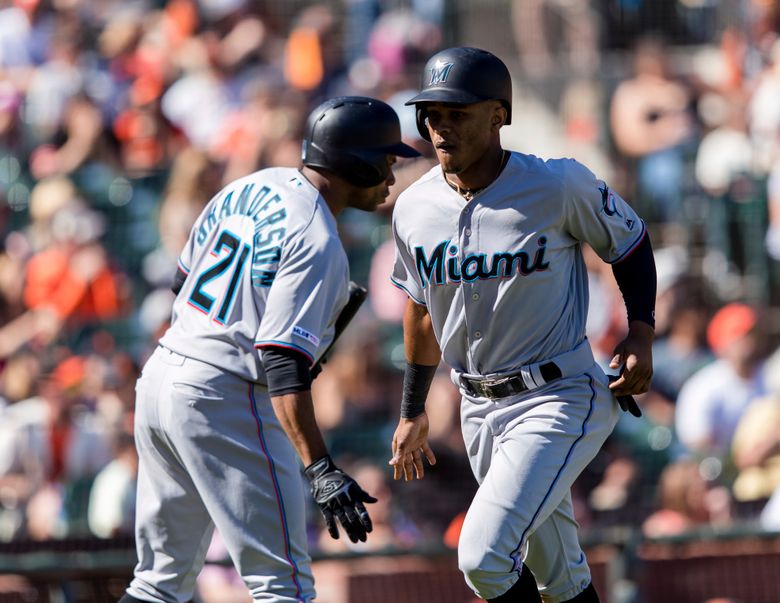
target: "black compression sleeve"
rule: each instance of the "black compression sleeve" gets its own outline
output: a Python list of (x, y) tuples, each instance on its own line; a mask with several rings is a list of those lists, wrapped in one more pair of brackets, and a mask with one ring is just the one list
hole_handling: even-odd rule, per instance
[(629, 323), (634, 320), (639, 320), (655, 327), (655, 304), (657, 285), (657, 277), (653, 253), (649, 235), (646, 234), (640, 243), (628, 256), (612, 266), (613, 273), (622, 295), (626, 306)]
[(181, 289), (187, 277), (187, 274), (179, 268), (177, 266), (177, 271), (174, 277), (173, 282), (171, 286), (171, 290), (177, 295)]
[(401, 418), (413, 418), (421, 414), (425, 411), (425, 404), (430, 387), (436, 372), (437, 366), (421, 365), (407, 362), (404, 378), (403, 390), (401, 406)]
[(311, 378), (309, 368), (309, 360), (302, 354), (293, 350), (279, 347), (268, 347), (262, 349), (262, 360), (268, 386), (269, 395), (276, 396), (292, 393), (307, 391), (311, 389)]

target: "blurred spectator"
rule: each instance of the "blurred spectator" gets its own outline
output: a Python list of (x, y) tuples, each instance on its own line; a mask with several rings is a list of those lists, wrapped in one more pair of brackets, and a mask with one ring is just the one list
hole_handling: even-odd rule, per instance
[(732, 452), (734, 463), (738, 471), (732, 487), (735, 498), (741, 502), (767, 500), (780, 485), (780, 393), (776, 393), (759, 399), (751, 403), (737, 425), (732, 442)]
[(32, 16), (33, 10), (25, 10), (31, 3), (3, 3), (0, 13), (0, 68), (5, 71), (13, 71), (30, 66), (33, 62), (32, 51)]
[(217, 145), (222, 134), (225, 121), (233, 108), (227, 77), (215, 68), (203, 40), (193, 37), (187, 49), (187, 63), (182, 65), (183, 71), (164, 92), (160, 101), (162, 113), (186, 138), (189, 143), (202, 151), (209, 152)]
[(310, 96), (312, 104), (316, 104), (319, 100), (345, 92), (341, 87), (346, 76), (346, 67), (338, 36), (339, 21), (332, 8), (323, 4), (316, 4), (304, 8), (297, 16), (285, 44), (284, 65), (285, 80), (291, 88), (305, 92)]
[(105, 230), (105, 222), (101, 215), (89, 209), (79, 202), (73, 202), (56, 213), (51, 222), (52, 244), (32, 256), (26, 266), (24, 301), (27, 308), (34, 314), (33, 318), (44, 315), (47, 319), (38, 333), (32, 333), (50, 341), (64, 329), (66, 335), (76, 335), (86, 325), (117, 318), (123, 310), (127, 295), (121, 274), (111, 264), (105, 249), (98, 240)]
[(160, 246), (145, 258), (143, 266), (143, 275), (148, 283), (156, 287), (169, 288), (176, 271), (176, 261), (185, 244), (193, 224), (203, 208), (220, 187), (220, 170), (206, 153), (193, 147), (187, 147), (177, 155), (171, 168), (159, 207), (157, 225), (159, 232)]
[(695, 454), (723, 459), (729, 455), (733, 435), (739, 421), (751, 402), (767, 393), (763, 364), (766, 356), (765, 341), (757, 309), (741, 303), (730, 303), (718, 310), (709, 322), (707, 329), (707, 339), (710, 347), (717, 357), (715, 361), (696, 372), (682, 386), (677, 402), (675, 421), (676, 432), (680, 442)]
[[(631, 491), (637, 483), (641, 470), (637, 462), (618, 449), (613, 452), (614, 456), (606, 466), (600, 483), (590, 491), (588, 498), (589, 507), (596, 511), (603, 512), (613, 512), (624, 507), (628, 504)], [(608, 445), (610, 449), (614, 448), (610, 441)]]
[(394, 387), (400, 387), (400, 374), (385, 363), (380, 332), (375, 326), (359, 320), (364, 314), (358, 316), (339, 341), (339, 345), (327, 362), (323, 371), (312, 384), (312, 394), (318, 401), (315, 410), (317, 421), (325, 433), (334, 455), (349, 454), (379, 458), (386, 450), (382, 435), (395, 408)]
[(634, 52), (633, 74), (618, 85), (611, 100), (610, 109), (611, 132), (618, 153), (636, 162), (636, 202), (645, 204), (643, 211), (648, 219), (663, 222), (670, 221), (678, 215), (685, 181), (683, 145), (691, 140), (694, 130), (694, 123), (689, 109), (692, 102), (692, 93), (689, 87), (671, 73), (668, 49), (664, 42), (655, 37), (644, 37), (638, 41)]
[[(422, 62), (432, 53), (439, 49), (442, 39), (441, 29), (432, 22), (421, 18), (417, 12), (409, 9), (400, 8), (386, 11), (377, 19), (371, 31), (367, 46), (367, 59), (354, 64), (350, 74), (351, 83), (363, 89), (385, 87), (405, 87), (409, 85), (407, 74), (410, 67)], [(363, 77), (369, 70), (373, 77)]]
[(5, 364), (0, 371), (0, 414), (4, 407), (28, 398), (32, 397), (41, 371), (40, 360), (33, 352), (18, 352), (6, 360)]
[[(133, 427), (135, 396), (135, 385), (140, 373), (139, 364), (128, 352), (101, 350), (91, 355), (88, 360), (92, 378), (92, 388), (91, 395), (94, 400), (94, 410), (101, 421), (114, 436), (121, 438), (124, 433), (132, 433)], [(110, 337), (109, 333), (101, 332), (97, 337)]]
[(407, 296), (390, 282), (387, 276), (393, 264), (395, 256), (395, 243), (391, 240), (387, 240), (376, 249), (372, 257), (369, 275), (369, 290), (371, 294), (368, 299), (372, 309), (379, 320), (400, 326), (406, 304)]
[(81, 91), (85, 83), (85, 72), (84, 65), (80, 65), (82, 46), (87, 28), (80, 20), (78, 14), (74, 12), (69, 14), (58, 13), (50, 35), (45, 62), (35, 68), (26, 84), (25, 113), (25, 120), (31, 129), (34, 140), (39, 143), (50, 142), (61, 125), (69, 101)]
[(768, 226), (765, 241), (766, 249), (770, 257), (775, 261), (780, 261), (780, 155), (778, 155), (770, 171), (767, 184)]
[(726, 488), (709, 483), (703, 476), (698, 462), (691, 460), (681, 460), (668, 465), (663, 471), (659, 482), (658, 491), (659, 508), (642, 522), (642, 532), (645, 537), (654, 538), (674, 536), (706, 526), (722, 526), (730, 524), (732, 520), (732, 513), (730, 495)]
[(775, 40), (771, 46), (766, 57), (766, 67), (759, 75), (750, 97), (747, 115), (751, 142), (753, 146), (758, 168), (764, 173), (768, 172), (780, 153), (780, 106), (777, 102), (780, 92), (780, 40)]
[(27, 151), (23, 147), (23, 137), (19, 112), (23, 97), (21, 92), (10, 80), (0, 80), (0, 153), (11, 152), (19, 156), (15, 157), (17, 161), (25, 158), (21, 155)]
[(561, 96), (559, 111), (566, 139), (567, 155), (575, 157), (606, 182), (614, 182), (614, 167), (601, 139), (605, 126), (603, 112), (604, 103), (602, 85), (595, 79), (580, 78), (567, 83)]
[(715, 359), (706, 341), (706, 333), (709, 317), (705, 286), (699, 279), (693, 276), (683, 275), (674, 282), (665, 287), (659, 287), (659, 302), (656, 309), (657, 323), (657, 333), (653, 348), (654, 373), (651, 388), (662, 396), (672, 404), (676, 401), (683, 384), (696, 372)]
[(90, 489), (87, 512), (89, 529), (96, 536), (104, 539), (133, 533), (138, 463), (138, 459), (133, 436), (129, 433), (123, 432), (114, 441), (113, 459), (97, 473)]
[(61, 537), (84, 528), (87, 494), (95, 475), (110, 461), (110, 436), (106, 429), (86, 406), (82, 393), (86, 376), (86, 364), (84, 358), (72, 356), (59, 362), (53, 370), (39, 378), (37, 396), (14, 403), (5, 409), (0, 422), (0, 478), (1, 504), (6, 513), (16, 513), (14, 536), (29, 529), (36, 538)]
[(91, 160), (97, 160), (107, 165), (116, 166), (117, 162), (113, 148), (108, 142), (100, 111), (93, 101), (86, 96), (74, 94), (63, 106), (62, 115), (58, 118), (61, 128), (51, 138), (59, 143), (51, 145), (48, 141), (35, 149), (30, 158), (30, 167), (33, 177), (40, 179), (52, 176), (71, 174)]
[(24, 230), (24, 234), (26, 241), (25, 253), (36, 253), (45, 249), (55, 243), (54, 219), (61, 210), (79, 204), (84, 204), (80, 194), (70, 177), (62, 175), (40, 179), (31, 190), (29, 201), (29, 223)]
[(737, 176), (753, 172), (753, 148), (748, 136), (743, 104), (740, 99), (713, 94), (703, 96), (699, 104), (700, 113), (710, 130), (703, 136), (698, 148), (695, 163), (695, 173), (698, 183), (710, 196), (717, 197), (723, 195), (728, 189)]
[[(4, 325), (24, 312), (23, 296), (24, 275), (27, 244), (24, 238), (18, 232), (6, 239), (4, 248), (0, 250), (0, 325)], [(0, 358), (6, 354), (0, 353)]]
[[(519, 50), (524, 72), (532, 77), (541, 77), (549, 75), (556, 69), (562, 68), (568, 73), (590, 75), (598, 69), (600, 61), (599, 37), (600, 21), (598, 13), (590, 0), (515, 0), (512, 4), (512, 15), (514, 39)], [(556, 22), (557, 27), (549, 25), (552, 21)]]
[[(300, 137), (307, 112), (306, 95), (298, 91), (284, 89), (274, 74), (262, 73), (257, 75), (254, 81), (244, 86), (242, 93), (242, 106), (231, 113), (224, 125), (224, 132), (214, 153), (215, 158), (225, 164), (222, 181), (227, 183), (231, 179), (267, 166), (297, 167), (300, 162)], [(292, 153), (285, 153), (292, 145)]]
[(776, 488), (760, 512), (759, 517), (759, 525), (764, 530), (774, 532), (780, 532), (780, 488)]

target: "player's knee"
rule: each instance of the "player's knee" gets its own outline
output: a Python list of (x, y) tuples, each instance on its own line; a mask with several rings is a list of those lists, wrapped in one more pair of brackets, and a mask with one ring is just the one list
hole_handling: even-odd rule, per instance
[(492, 565), (486, 552), (470, 547), (460, 546), (458, 556), (460, 569), (469, 587), (482, 598), (489, 599), (501, 594), (511, 586), (512, 577), (504, 573), (497, 572), (489, 569)]

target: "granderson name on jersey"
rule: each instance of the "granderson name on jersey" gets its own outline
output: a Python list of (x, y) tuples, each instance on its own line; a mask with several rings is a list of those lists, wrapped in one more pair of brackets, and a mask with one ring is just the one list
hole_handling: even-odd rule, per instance
[(532, 259), (529, 253), (524, 250), (493, 253), (490, 258), (485, 254), (468, 254), (462, 258), (458, 257), (458, 246), (446, 239), (437, 245), (429, 256), (425, 253), (425, 248), (421, 246), (415, 247), (415, 263), (423, 288), (429, 283), (440, 285), (446, 282), (456, 283), (461, 281), (470, 282), (482, 279), (503, 278), (510, 278), (516, 273), (527, 275), (536, 271), (543, 271), (549, 267), (549, 263), (544, 261), (547, 239), (544, 235), (537, 240), (538, 247)]

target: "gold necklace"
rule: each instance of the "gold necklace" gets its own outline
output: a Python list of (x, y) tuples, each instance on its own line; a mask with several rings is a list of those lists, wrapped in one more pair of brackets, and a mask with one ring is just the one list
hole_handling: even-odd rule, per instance
[(494, 176), (488, 184), (484, 186), (471, 189), (461, 188), (458, 184), (453, 182), (447, 177), (446, 172), (444, 175), (445, 180), (450, 187), (452, 188), (468, 202), (472, 200), (474, 196), (489, 186), (498, 176), (503, 169), (506, 156), (506, 150), (502, 150), (501, 160)]

